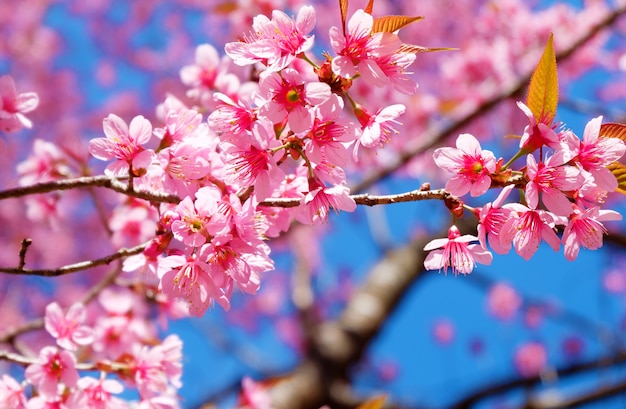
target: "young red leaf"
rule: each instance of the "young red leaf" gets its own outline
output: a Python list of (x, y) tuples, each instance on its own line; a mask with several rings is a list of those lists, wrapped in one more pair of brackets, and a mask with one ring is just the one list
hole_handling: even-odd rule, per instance
[(369, 1), (364, 11), (369, 14), (372, 15), (373, 11), (373, 6), (374, 0), (369, 0)]
[(601, 125), (599, 134), (601, 137), (618, 138), (626, 142), (626, 125), (617, 123), (605, 123)]
[(408, 16), (399, 16), (391, 15), (389, 16), (385, 16), (373, 19), (375, 20), (373, 25), (372, 32), (385, 32), (392, 33), (416, 21), (422, 20), (425, 17), (419, 16), (410, 17)]
[(348, 5), (348, 0), (339, 0), (339, 4), (341, 16), (342, 29), (345, 36), (346, 19), (347, 17)]
[(526, 104), (530, 109), (534, 116), (537, 123), (542, 123), (550, 126), (555, 117), (558, 101), (558, 81), (556, 60), (553, 43), (553, 34), (550, 34), (548, 42), (541, 58), (531, 78), (527, 98)]
[(407, 44), (402, 44), (398, 50), (398, 52), (411, 53), (417, 54), (418, 53), (432, 52), (443, 51), (452, 51), (459, 50), (456, 48), (434, 48), (421, 46), (417, 45)]
[(384, 404), (386, 399), (386, 395), (381, 395), (366, 401), (357, 407), (357, 409), (382, 409), (383, 405)]

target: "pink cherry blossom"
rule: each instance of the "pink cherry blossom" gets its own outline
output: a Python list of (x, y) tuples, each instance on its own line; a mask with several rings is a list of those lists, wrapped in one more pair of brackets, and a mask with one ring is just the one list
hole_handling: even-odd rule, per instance
[(446, 190), (452, 194), (457, 196), (461, 196), (469, 192), (473, 197), (482, 195), (488, 190), (491, 184), (490, 174), (496, 171), (496, 162), (494, 154), (490, 151), (482, 149), (477, 139), (472, 134), (462, 134), (458, 136), (456, 143), (456, 148), (445, 147), (436, 149), (433, 155), (436, 164), (441, 168), (455, 174), (446, 184)]
[(601, 188), (607, 191), (614, 191), (617, 187), (617, 181), (615, 177), (605, 166), (620, 159), (626, 151), (626, 144), (620, 138), (614, 138), (600, 137), (599, 133), (601, 128), (602, 116), (599, 116), (588, 122), (584, 131), (583, 138), (578, 149), (578, 155), (574, 160), (585, 170), (592, 174), (597, 185)]
[(573, 205), (573, 213), (570, 215), (569, 222), (563, 233), (562, 241), (564, 245), (564, 252), (567, 260), (572, 261), (576, 259), (579, 253), (581, 246), (591, 250), (596, 250), (603, 246), (603, 240), (602, 236), (608, 232), (601, 222), (611, 220), (621, 220), (622, 216), (618, 212), (611, 210), (602, 210), (597, 207), (593, 207), (585, 210)]
[(529, 124), (524, 130), (524, 132), (520, 141), (520, 149), (525, 153), (531, 153), (545, 145), (550, 147), (555, 150), (558, 150), (562, 147), (558, 136), (550, 126), (552, 125), (540, 122), (538, 124), (533, 114), (528, 106), (521, 102), (517, 102), (518, 107), (521, 109), (528, 118)]
[(553, 249), (554, 251), (558, 251), (560, 247), (560, 241), (554, 230), (555, 219), (550, 213), (540, 210), (533, 210), (523, 205), (517, 203), (510, 207), (513, 209), (513, 216), (503, 225), (501, 235), (502, 241), (508, 245), (512, 243), (518, 255), (528, 261), (536, 252), (542, 239), (546, 241)]
[(278, 166), (273, 150), (279, 146), (280, 142), (276, 139), (271, 122), (265, 119), (260, 119), (254, 123), (251, 134), (249, 138), (238, 138), (233, 144), (225, 143), (221, 145), (229, 156), (225, 179), (227, 183), (238, 184), (244, 187), (254, 186), (256, 195), (260, 201), (270, 196), (272, 192), (284, 178), (284, 173)]
[(120, 399), (111, 395), (116, 394), (120, 394), (124, 389), (122, 384), (114, 379), (97, 379), (90, 377), (85, 377), (78, 380), (77, 385), (80, 390), (79, 397), (79, 401), (83, 407), (87, 408), (102, 409), (123, 409), (128, 408), (128, 405)]
[(472, 235), (461, 235), (457, 227), (453, 225), (449, 229), (448, 234), (448, 238), (442, 239), (435, 239), (426, 244), (424, 251), (430, 251), (424, 262), (424, 267), (428, 270), (443, 270), (445, 274), (450, 266), (454, 275), (463, 274), (470, 274), (477, 263), (488, 265), (492, 262), (492, 254), (483, 248), (478, 244), (468, 244), (479, 239)]
[(346, 29), (342, 33), (337, 27), (330, 27), (330, 40), (332, 48), (338, 55), (332, 59), (332, 70), (336, 75), (347, 78), (352, 78), (359, 74), (370, 84), (376, 86), (386, 86), (390, 81), (378, 64), (376, 59), (396, 53), (402, 44), (397, 35), (389, 33), (372, 33), (374, 21), (373, 16), (358, 8), (349, 19)]
[(5, 409), (26, 409), (26, 398), (24, 394), (24, 387), (14, 379), (8, 375), (4, 374), (0, 379), (0, 408)]
[(65, 315), (60, 307), (55, 301), (46, 307), (46, 312), (44, 320), (45, 328), (56, 340), (57, 344), (65, 349), (73, 351), (78, 349), (79, 345), (88, 345), (92, 343), (94, 339), (93, 329), (81, 324), (83, 323), (86, 317), (86, 311), (84, 305), (79, 303), (72, 304)]
[(210, 186), (206, 186), (195, 192), (196, 200), (194, 201), (189, 197), (184, 198), (176, 207), (176, 211), (181, 217), (172, 223), (172, 231), (176, 239), (181, 241), (188, 246), (200, 246), (207, 241), (209, 235), (221, 229), (224, 225), (220, 222), (216, 223), (213, 217), (217, 212), (218, 208), (218, 204), (221, 200), (221, 192), (217, 188)]
[(505, 283), (495, 283), (489, 290), (487, 296), (487, 307), (490, 314), (499, 319), (504, 320), (512, 319), (522, 304), (522, 299), (512, 286)]
[(262, 14), (253, 18), (252, 31), (243, 41), (225, 44), (225, 53), (238, 65), (244, 66), (259, 62), (264, 63), (269, 71), (279, 71), (286, 67), (295, 59), (298, 54), (305, 52), (313, 46), (314, 36), (308, 35), (313, 29), (315, 25), (315, 9), (311, 6), (303, 6), (299, 11), (295, 21), (287, 16), (284, 12), (277, 10), (272, 11), (272, 20)]
[(58, 387), (61, 382), (68, 387), (75, 387), (79, 377), (75, 368), (76, 360), (74, 356), (69, 351), (59, 350), (55, 347), (47, 346), (40, 351), (38, 359), (38, 363), (29, 365), (26, 369), (25, 376), (28, 381), (37, 388), (39, 394), (45, 397), (55, 398), (58, 394)]
[(261, 77), (259, 85), (261, 95), (266, 101), (259, 101), (261, 106), (260, 114), (268, 118), (275, 124), (282, 123), (286, 117), (291, 130), (296, 133), (308, 131), (312, 125), (313, 113), (311, 106), (319, 105), (328, 99), (331, 94), (330, 86), (322, 82), (305, 82), (300, 73), (291, 68), (286, 68), (280, 72), (271, 72)]
[(20, 175), (19, 183), (24, 186), (42, 182), (47, 182), (73, 176), (74, 173), (69, 165), (69, 158), (56, 144), (40, 139), (34, 139), (32, 154), (24, 161), (17, 165), (17, 171)]
[(215, 132), (219, 132), (227, 142), (231, 137), (236, 137), (246, 132), (251, 130), (253, 124), (256, 118), (256, 114), (250, 104), (243, 100), (235, 101), (226, 95), (221, 93), (217, 93), (213, 96), (216, 101), (216, 109), (208, 115), (208, 124)]
[(7, 132), (11, 132), (16, 131), (22, 128), (32, 128), (32, 121), (27, 118), (24, 114), (28, 113), (36, 109), (39, 103), (39, 99), (37, 94), (33, 92), (22, 93), (18, 93), (14, 83), (13, 78), (7, 75), (0, 76), (0, 130)]
[(530, 208), (536, 209), (539, 202), (539, 194), (541, 193), (542, 201), (548, 210), (558, 215), (567, 217), (571, 212), (571, 203), (564, 192), (577, 190), (582, 186), (583, 180), (579, 170), (575, 167), (554, 163), (555, 156), (550, 157), (544, 162), (537, 163), (533, 155), (529, 154), (527, 157), (527, 174), (528, 182), (525, 189), (526, 195), (526, 199)]
[(530, 377), (538, 375), (545, 369), (547, 361), (547, 354), (545, 346), (543, 344), (536, 342), (528, 342), (517, 349), (514, 356), (514, 363), (517, 370), (523, 377)]
[(354, 149), (355, 156), (358, 151), (358, 147), (361, 145), (368, 148), (381, 147), (390, 141), (393, 134), (399, 133), (394, 126), (400, 124), (396, 119), (401, 115), (405, 113), (406, 107), (400, 103), (380, 108), (373, 116), (361, 107), (355, 108), (355, 113), (362, 127), (362, 131)]
[(478, 209), (479, 223), (477, 229), (478, 237), (479, 241), (483, 248), (487, 249), (487, 237), (489, 242), (489, 246), (498, 254), (505, 254), (509, 252), (512, 244), (503, 242), (501, 235), (503, 225), (512, 217), (512, 210), (502, 204), (515, 187), (514, 185), (509, 185), (505, 187), (494, 201), (485, 205)]
[(455, 328), (453, 324), (449, 320), (445, 319), (440, 319), (435, 322), (432, 329), (435, 340), (441, 345), (447, 345), (451, 343), (454, 339), (455, 335)]
[(105, 174), (113, 176), (127, 176), (129, 172), (133, 176), (142, 176), (152, 161), (154, 152), (143, 147), (150, 139), (152, 132), (152, 126), (149, 121), (140, 115), (133, 118), (129, 126), (119, 117), (110, 113), (103, 121), (103, 127), (106, 138), (96, 138), (91, 140), (89, 144), (89, 151), (95, 158), (106, 161), (113, 159), (118, 159), (113, 163), (109, 164), (105, 170)]
[(312, 178), (309, 182), (309, 190), (304, 199), (305, 210), (301, 217), (303, 222), (314, 223), (319, 223), (327, 221), (329, 212), (331, 208), (338, 212), (342, 210), (352, 212), (356, 209), (356, 204), (349, 194), (349, 189), (344, 183), (328, 187), (324, 186), (320, 180)]
[(243, 377), (241, 385), (241, 393), (239, 399), (238, 406), (239, 408), (254, 409), (272, 409), (270, 391), (267, 385), (255, 381), (248, 377)]

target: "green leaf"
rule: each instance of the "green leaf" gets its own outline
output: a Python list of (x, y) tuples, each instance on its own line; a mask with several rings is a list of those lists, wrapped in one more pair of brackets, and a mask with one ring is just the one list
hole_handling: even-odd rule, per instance
[(615, 191), (625, 195), (626, 195), (626, 165), (622, 164), (618, 162), (615, 162), (607, 166), (607, 167), (613, 174), (616, 178), (618, 182), (618, 186)]
[(550, 127), (555, 116), (558, 102), (558, 81), (556, 60), (553, 43), (553, 35), (551, 32), (548, 42), (541, 58), (535, 70), (532, 75), (528, 91), (527, 100), (526, 104), (530, 109), (534, 116), (537, 123), (543, 123)]
[(386, 399), (386, 395), (381, 395), (374, 398), (368, 400), (363, 403), (356, 408), (358, 409), (382, 409), (383, 405), (384, 404)]
[(601, 125), (599, 136), (601, 137), (618, 138), (626, 142), (626, 125), (617, 123), (605, 123)]
[(373, 33), (378, 32), (383, 32), (392, 33), (416, 21), (422, 20), (424, 17), (420, 16), (408, 17), (410, 16), (405, 16), (389, 15), (391, 16), (386, 16), (375, 18), (372, 30)]

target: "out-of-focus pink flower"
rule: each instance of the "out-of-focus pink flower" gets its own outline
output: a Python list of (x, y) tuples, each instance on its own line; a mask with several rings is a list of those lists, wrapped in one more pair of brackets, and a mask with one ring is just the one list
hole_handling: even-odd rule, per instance
[(0, 380), (0, 408), (5, 409), (26, 409), (26, 398), (24, 394), (24, 387), (21, 385), (14, 379), (8, 375), (4, 374)]
[(148, 142), (152, 134), (152, 124), (141, 115), (134, 117), (129, 126), (118, 115), (110, 114), (103, 121), (103, 127), (106, 137), (92, 139), (89, 144), (89, 151), (95, 158), (106, 161), (114, 158), (118, 161), (109, 164), (105, 170), (105, 174), (113, 176), (126, 176), (130, 174), (134, 176), (142, 176), (153, 161), (154, 151), (145, 149), (142, 145)]
[(124, 389), (122, 384), (113, 379), (97, 379), (90, 377), (85, 377), (78, 380), (77, 385), (80, 390), (78, 400), (84, 408), (105, 409), (123, 409), (128, 408), (128, 404), (120, 399), (111, 395), (121, 393)]
[(572, 261), (576, 259), (579, 253), (581, 246), (591, 250), (596, 250), (603, 246), (603, 236), (607, 231), (601, 222), (611, 220), (621, 220), (622, 216), (618, 212), (611, 210), (602, 210), (597, 207), (594, 207), (584, 210), (572, 204), (573, 210), (568, 223), (563, 233), (562, 239), (566, 259)]
[(7, 132), (11, 132), (16, 131), (22, 128), (32, 128), (32, 121), (27, 118), (24, 114), (32, 111), (37, 108), (39, 101), (37, 94), (33, 92), (22, 93), (18, 93), (14, 83), (13, 78), (7, 75), (0, 76), (0, 130)]
[(449, 229), (448, 234), (448, 238), (442, 239), (435, 239), (429, 242), (424, 248), (425, 251), (430, 251), (423, 264), (427, 270), (443, 270), (445, 274), (450, 266), (454, 275), (471, 273), (477, 262), (481, 264), (490, 265), (493, 257), (491, 253), (478, 244), (468, 244), (479, 239), (475, 236), (471, 235), (461, 235), (457, 227), (453, 225)]
[(441, 168), (455, 174), (446, 184), (446, 190), (452, 194), (457, 196), (461, 196), (469, 192), (473, 197), (482, 195), (488, 190), (491, 184), (490, 174), (496, 171), (496, 160), (494, 154), (490, 151), (482, 149), (477, 139), (472, 134), (460, 134), (456, 141), (456, 148), (446, 147), (436, 149), (433, 155), (434, 162)]
[(35, 139), (33, 143), (33, 150), (31, 155), (24, 161), (18, 164), (17, 171), (20, 175), (19, 183), (24, 186), (42, 182), (46, 182), (71, 177), (74, 173), (68, 165), (69, 159), (65, 153), (55, 144), (41, 139)]
[(450, 321), (445, 319), (441, 319), (434, 323), (432, 330), (434, 338), (438, 343), (442, 345), (446, 345), (450, 344), (453, 340), (455, 335), (455, 327)]
[(504, 320), (512, 319), (522, 304), (522, 300), (514, 288), (507, 284), (503, 283), (497, 283), (490, 288), (487, 295), (487, 307), (490, 314), (499, 319)]
[(88, 345), (92, 343), (94, 339), (93, 329), (81, 324), (83, 323), (86, 317), (86, 311), (84, 305), (79, 303), (72, 304), (65, 315), (60, 307), (55, 301), (47, 306), (44, 320), (45, 328), (56, 340), (57, 344), (65, 349), (73, 351), (78, 349), (79, 345)]
[(528, 342), (517, 349), (514, 356), (514, 363), (517, 370), (523, 377), (530, 377), (539, 375), (546, 366), (547, 362), (547, 353), (544, 345), (538, 342)]
[(61, 382), (68, 387), (74, 387), (79, 379), (78, 373), (75, 368), (76, 361), (74, 355), (67, 351), (59, 350), (55, 347), (47, 346), (40, 351), (38, 359), (38, 363), (29, 365), (26, 369), (25, 376), (28, 381), (38, 389), (39, 394), (45, 397), (56, 398), (58, 395), (58, 387)]
[(258, 383), (248, 377), (244, 377), (242, 380), (242, 386), (238, 404), (237, 407), (241, 409), (272, 409), (270, 392), (268, 386), (261, 383)]

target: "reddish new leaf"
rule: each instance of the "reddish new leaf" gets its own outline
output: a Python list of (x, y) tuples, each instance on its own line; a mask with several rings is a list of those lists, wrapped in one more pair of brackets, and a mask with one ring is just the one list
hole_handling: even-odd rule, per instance
[(386, 399), (386, 395), (382, 395), (368, 400), (363, 403), (356, 408), (358, 409), (382, 409)]
[(459, 50), (456, 48), (434, 48), (421, 46), (417, 45), (407, 44), (403, 44), (399, 47), (398, 52), (411, 53), (417, 54), (418, 53), (432, 52), (443, 51), (450, 51)]
[(373, 11), (373, 6), (374, 0), (369, 0), (369, 1), (364, 11), (369, 14), (372, 15)]
[(558, 81), (556, 60), (553, 43), (553, 34), (550, 34), (548, 42), (541, 58), (532, 76), (529, 87), (526, 104), (530, 109), (538, 123), (542, 123), (550, 126), (555, 117), (558, 101)]
[(378, 32), (383, 32), (392, 33), (416, 21), (422, 20), (425, 17), (419, 16), (410, 17), (408, 16), (403, 16), (389, 15), (391, 16), (386, 16), (375, 18), (372, 30), (373, 33)]
[(618, 162), (615, 162), (607, 166), (607, 167), (613, 174), (616, 178), (618, 182), (618, 186), (615, 191), (626, 195), (626, 166)]
[(601, 125), (599, 135), (602, 137), (614, 138), (618, 138), (626, 142), (626, 125), (617, 123), (606, 123)]
[(348, 8), (348, 0), (339, 0), (339, 4), (341, 16), (342, 29), (345, 36), (346, 21)]

